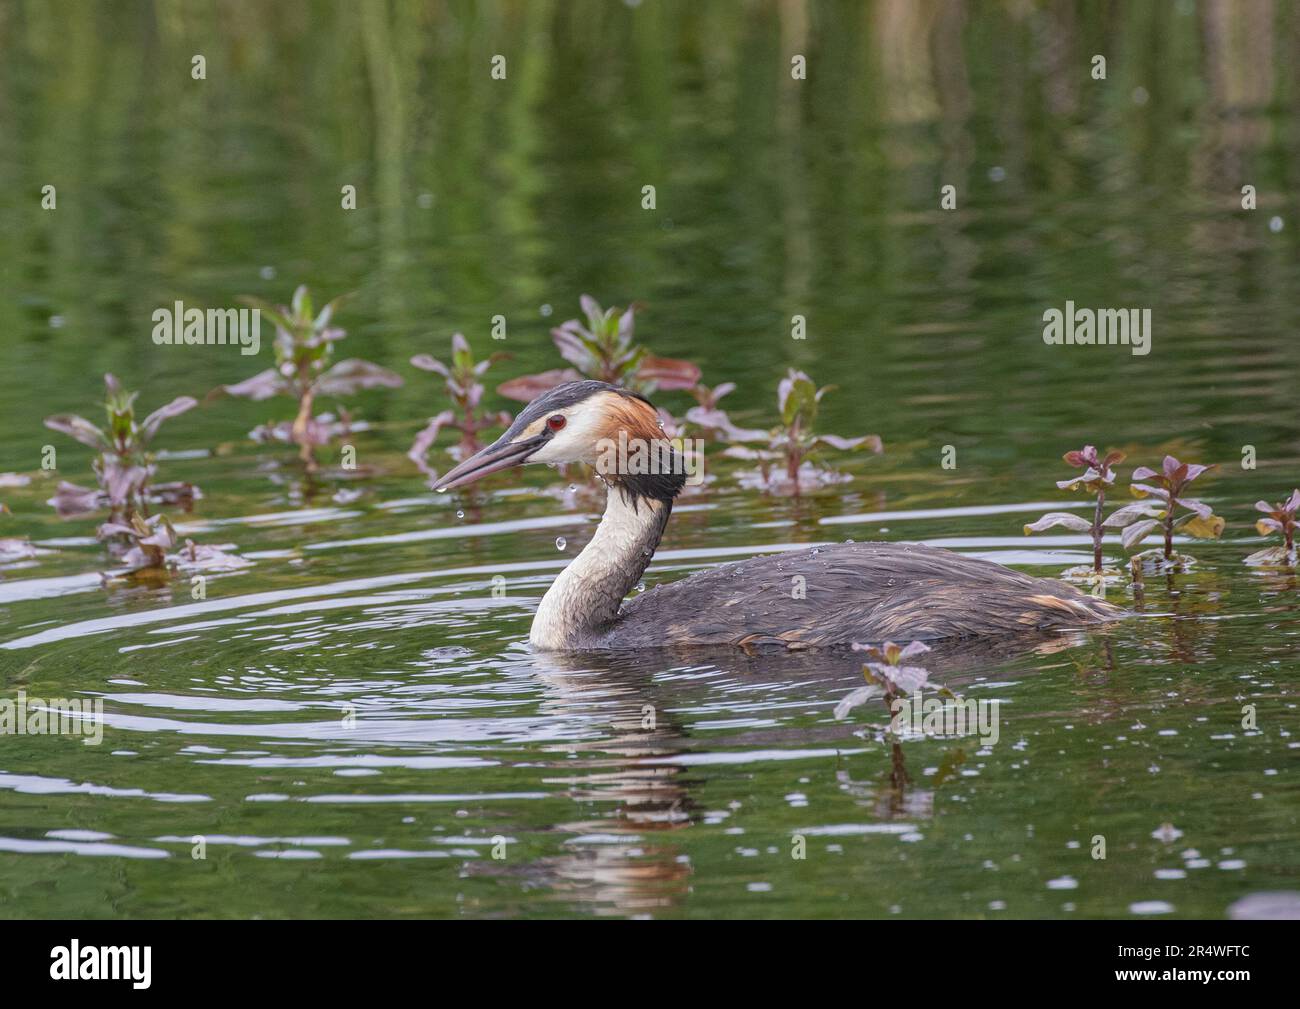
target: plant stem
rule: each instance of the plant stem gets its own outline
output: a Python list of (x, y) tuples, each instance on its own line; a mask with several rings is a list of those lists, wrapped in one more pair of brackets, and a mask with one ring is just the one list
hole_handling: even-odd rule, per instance
[(1174, 518), (1174, 504), (1172, 492), (1167, 497), (1166, 515), (1164, 521), (1164, 557), (1167, 562), (1172, 559), (1172, 538)]
[(1103, 506), (1106, 492), (1102, 488), (1098, 493), (1092, 532), (1094, 552), (1094, 571), (1101, 574), (1102, 566)]
[(299, 410), (292, 427), (292, 438), (300, 447), (300, 458), (309, 473), (314, 472), (316, 468), (316, 463), (312, 446), (306, 435), (307, 426), (310, 421), (314, 398), (314, 391), (309, 389), (300, 396)]

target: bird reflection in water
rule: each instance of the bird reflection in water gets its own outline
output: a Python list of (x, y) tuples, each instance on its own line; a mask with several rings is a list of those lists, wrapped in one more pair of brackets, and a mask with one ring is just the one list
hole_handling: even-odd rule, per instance
[[(744, 684), (747, 712), (759, 694), (781, 705), (792, 696), (824, 706), (827, 717), (812, 722), (755, 725), (728, 736), (728, 752), (824, 748), (833, 762), (838, 786), (871, 810), (878, 821), (933, 817), (936, 791), (959, 773), (970, 743), (956, 743), (920, 788), (906, 758), (907, 743), (897, 739), (852, 756), (830, 756), (837, 750), (858, 750), (862, 746), (861, 721), (843, 722), (830, 717), (835, 704), (861, 682), (861, 656), (842, 649), (808, 652), (691, 651), (646, 653), (532, 653), (516, 658), (520, 671), (539, 678), (546, 691), (541, 710), (565, 726), (565, 742), (551, 745), (553, 773), (543, 779), (582, 812), (546, 828), (565, 838), (562, 852), (526, 863), (480, 863), (475, 871), (509, 874), (593, 913), (626, 916), (661, 914), (680, 905), (691, 890), (693, 869), (685, 833), (697, 825), (714, 823), (698, 796), (711, 780), (715, 793), (721, 776), (699, 759), (709, 754), (709, 738), (691, 728), (703, 712), (717, 712), (720, 687)], [(999, 641), (984, 639), (937, 646), (925, 660), (935, 678), (954, 687), (995, 672), (999, 679), (1012, 679), (1027, 672), (1004, 667), (1012, 659), (1070, 648), (1091, 640), (1085, 635), (1046, 635)]]

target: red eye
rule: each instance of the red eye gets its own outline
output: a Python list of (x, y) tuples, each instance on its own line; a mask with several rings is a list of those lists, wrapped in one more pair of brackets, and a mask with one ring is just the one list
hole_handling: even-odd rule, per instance
[(564, 428), (567, 418), (561, 414), (550, 415), (547, 421), (548, 427), (553, 431), (558, 431)]

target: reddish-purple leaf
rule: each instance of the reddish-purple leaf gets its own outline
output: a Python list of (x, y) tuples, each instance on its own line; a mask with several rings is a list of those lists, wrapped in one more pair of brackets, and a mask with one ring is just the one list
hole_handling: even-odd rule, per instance
[(454, 411), (446, 410), (431, 419), (428, 425), (417, 434), (407, 454), (422, 470), (427, 469), (425, 458), (429, 449), (434, 443), (441, 429), (445, 426), (454, 423), (456, 417)]
[(163, 422), (178, 416), (197, 406), (197, 400), (189, 396), (182, 396), (157, 409), (148, 415), (141, 426), (141, 436), (146, 443), (152, 440)]
[(100, 476), (102, 485), (109, 496), (110, 502), (115, 508), (125, 504), (130, 498), (138, 493), (150, 475), (150, 471), (144, 467), (135, 465), (123, 466), (119, 461), (113, 460), (103, 466)]
[(1158, 527), (1159, 523), (1153, 519), (1134, 523), (1126, 527), (1121, 534), (1122, 546), (1127, 550), (1142, 540)]
[(653, 382), (657, 388), (665, 390), (689, 389), (698, 383), (702, 374), (700, 368), (692, 362), (684, 360), (659, 357), (647, 354), (640, 360), (635, 373), (638, 380), (646, 382)]
[(58, 485), (55, 494), (47, 503), (53, 507), (60, 516), (65, 517), (83, 514), (97, 510), (107, 504), (107, 497), (97, 488), (85, 488), (62, 480)]
[(439, 360), (426, 353), (422, 353), (410, 357), (410, 364), (420, 369), (436, 373), (446, 378), (451, 378), (450, 369)]
[(1123, 506), (1115, 511), (1103, 521), (1103, 528), (1122, 528), (1143, 517), (1154, 517), (1153, 513), (1157, 511), (1152, 506), (1139, 502)]
[(108, 447), (109, 443), (103, 432), (95, 425), (80, 416), (67, 414), (48, 417), (44, 419), (44, 425), (49, 429), (68, 435), (84, 445), (98, 449)]
[(1154, 496), (1162, 500), (1167, 500), (1168, 496), (1168, 492), (1163, 488), (1145, 484), (1137, 483), (1132, 483), (1130, 489), (1138, 497)]
[(527, 403), (558, 385), (566, 382), (579, 380), (582, 376), (571, 368), (552, 370), (532, 375), (523, 376), (506, 381), (497, 387), (497, 393), (502, 396), (514, 400)]
[(221, 387), (228, 395), (259, 401), (267, 399), (279, 394), (291, 394), (291, 385), (273, 368), (258, 373), (238, 383)]
[(563, 358), (581, 369), (587, 369), (593, 362), (593, 356), (581, 338), (573, 332), (562, 328), (552, 329), (552, 339)]
[(362, 390), (382, 387), (397, 388), (403, 384), (402, 378), (393, 372), (375, 363), (359, 359), (345, 359), (332, 366), (316, 383), (316, 391), (322, 395), (346, 396)]
[(1075, 531), (1086, 532), (1091, 531), (1091, 522), (1079, 516), (1063, 512), (1051, 512), (1044, 515), (1034, 523), (1024, 525), (1024, 533), (1039, 532), (1057, 526), (1063, 526)]
[(1194, 512), (1202, 518), (1207, 519), (1211, 517), (1212, 513), (1212, 508), (1201, 501), (1193, 499), (1176, 498), (1175, 503), (1183, 506)]

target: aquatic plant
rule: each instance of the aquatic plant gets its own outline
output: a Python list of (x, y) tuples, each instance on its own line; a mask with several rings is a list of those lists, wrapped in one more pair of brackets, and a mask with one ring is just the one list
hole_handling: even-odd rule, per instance
[(49, 503), (63, 516), (82, 514), (108, 506), (114, 521), (128, 523), (135, 514), (149, 515), (149, 504), (189, 506), (200, 493), (192, 484), (181, 482), (154, 484), (152, 480), (156, 470), (155, 456), (151, 449), (152, 443), (163, 423), (192, 409), (198, 402), (192, 397), (180, 396), (149, 414), (142, 422), (137, 423), (134, 406), (138, 393), (125, 391), (118, 379), (111, 373), (104, 375), (107, 424), (103, 429), (78, 415), (60, 414), (45, 418), (44, 426), (69, 436), (98, 452), (92, 464), (99, 488), (86, 488), (62, 480)]
[(508, 427), (513, 419), (509, 412), (478, 412), (485, 389), (479, 379), (494, 363), (506, 357), (505, 353), (494, 353), (481, 361), (476, 361), (467, 340), (460, 332), (452, 335), (450, 364), (446, 364), (428, 354), (417, 354), (409, 360), (413, 366), (442, 376), (445, 393), (452, 403), (453, 408), (441, 412), (430, 420), (428, 426), (418, 433), (407, 454), (433, 484), (438, 474), (427, 463), (426, 456), (441, 430), (447, 426), (460, 432), (459, 443), (448, 451), (457, 462), (482, 448), (478, 435), (480, 431), (495, 427)]
[(721, 399), (736, 389), (736, 383), (724, 382), (711, 389), (700, 382), (689, 390), (698, 404), (688, 409), (685, 419), (703, 430), (728, 441), (759, 441), (767, 439), (767, 432), (740, 428), (733, 423), (727, 413), (718, 404)]
[(176, 540), (174, 528), (165, 515), (154, 515), (146, 519), (137, 513), (124, 522), (107, 522), (100, 526), (98, 533), (101, 540), (117, 537), (125, 539), (129, 545), (119, 558), (130, 571), (165, 568), (167, 564), (167, 551), (175, 545)]
[(294, 292), (289, 306), (277, 305), (249, 296), (240, 299), (258, 310), (276, 326), (274, 345), (276, 365), (236, 384), (220, 387), (228, 395), (259, 401), (282, 395), (295, 400), (298, 405), (294, 420), (262, 424), (250, 434), (257, 441), (274, 440), (298, 445), (299, 457), (309, 474), (318, 468), (315, 451), (351, 429), (350, 417), (340, 408), (340, 419), (330, 414), (313, 415), (317, 398), (350, 396), (360, 391), (378, 387), (397, 388), (404, 383), (399, 375), (375, 363), (355, 358), (333, 362), (334, 344), (346, 337), (346, 331), (332, 323), (336, 312), (347, 296), (336, 297), (315, 313), (309, 289), (301, 284)]
[(1094, 445), (1085, 445), (1082, 449), (1066, 452), (1062, 458), (1067, 464), (1082, 471), (1079, 475), (1055, 482), (1059, 489), (1076, 491), (1081, 487), (1096, 496), (1092, 520), (1067, 512), (1049, 512), (1023, 528), (1026, 535), (1059, 526), (1090, 534), (1093, 548), (1093, 562), (1091, 566), (1078, 566), (1066, 570), (1062, 575), (1066, 580), (1095, 582), (1103, 586), (1106, 580), (1120, 578), (1120, 571), (1103, 567), (1103, 536), (1107, 529), (1123, 530), (1140, 520), (1155, 514), (1155, 509), (1139, 503), (1128, 504), (1117, 509), (1108, 517), (1103, 517), (1106, 492), (1116, 478), (1114, 467), (1125, 459), (1124, 452), (1112, 451), (1101, 457)]
[(1262, 500), (1256, 502), (1254, 508), (1266, 516), (1256, 521), (1255, 528), (1263, 537), (1278, 533), (1283, 537), (1283, 546), (1266, 548), (1245, 557), (1245, 563), (1255, 565), (1272, 565), (1295, 566), (1297, 562), (1295, 535), (1297, 525), (1296, 516), (1300, 506), (1300, 489), (1295, 489), (1290, 497), (1279, 504), (1272, 505)]
[(765, 449), (752, 449), (739, 445), (730, 446), (724, 454), (738, 458), (758, 461), (760, 465), (756, 481), (751, 474), (749, 481), (768, 491), (798, 495), (804, 489), (851, 479), (820, 463), (824, 446), (845, 451), (864, 447), (877, 454), (884, 452), (880, 437), (873, 434), (849, 438), (826, 434), (816, 434), (813, 429), (820, 401), (834, 386), (817, 387), (810, 377), (798, 369), (790, 368), (778, 386), (778, 402), (780, 425), (768, 433), (754, 432), (768, 442)]
[(150, 575), (164, 572), (172, 566), (188, 571), (211, 570), (230, 570), (251, 566), (252, 562), (213, 546), (195, 544), (193, 540), (187, 539), (183, 548), (175, 553), (171, 553), (177, 542), (175, 529), (167, 516), (157, 515), (145, 518), (137, 514), (132, 516), (130, 522), (107, 522), (99, 528), (100, 540), (116, 537), (124, 539), (130, 546), (117, 558), (125, 566), (127, 575)]
[[(1183, 463), (1171, 455), (1165, 455), (1160, 472), (1144, 466), (1137, 468), (1132, 475), (1131, 494), (1140, 499), (1153, 498), (1160, 503), (1148, 517), (1127, 526), (1122, 537), (1127, 550), (1158, 529), (1163, 530), (1163, 552), (1147, 551), (1134, 558), (1144, 561), (1162, 561), (1164, 565), (1184, 567), (1194, 562), (1192, 557), (1174, 554), (1172, 541), (1175, 530), (1195, 538), (1219, 538), (1226, 520), (1214, 514), (1211, 508), (1202, 501), (1183, 496), (1188, 485), (1216, 466)], [(1184, 509), (1186, 514), (1178, 515), (1179, 509)], [(1154, 483), (1139, 483), (1149, 480)]]
[(571, 318), (551, 331), (552, 338), (562, 357), (573, 366), (515, 378), (501, 384), (497, 390), (500, 395), (526, 403), (556, 385), (586, 377), (625, 387), (646, 396), (658, 389), (668, 390), (689, 389), (697, 384), (701, 376), (700, 368), (692, 362), (655, 356), (634, 341), (635, 303), (621, 311), (615, 307), (604, 309), (589, 295), (583, 294), (579, 300), (586, 322)]
[[(854, 708), (876, 697), (882, 697), (892, 714), (894, 701), (903, 696), (917, 692), (928, 686), (934, 686), (930, 680), (928, 670), (918, 665), (905, 665), (907, 661), (930, 651), (929, 646), (918, 640), (903, 645), (888, 640), (880, 645), (853, 643), (852, 650), (866, 653), (869, 659), (861, 668), (867, 685), (856, 689), (844, 697), (835, 708), (834, 717), (841, 720)], [(946, 688), (938, 687), (940, 694), (949, 697), (955, 696)]]
[[(36, 556), (37, 551), (25, 537), (0, 537), (0, 563), (7, 563)], [(0, 502), (0, 515), (8, 515), (13, 514), (4, 502)]]

